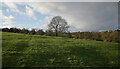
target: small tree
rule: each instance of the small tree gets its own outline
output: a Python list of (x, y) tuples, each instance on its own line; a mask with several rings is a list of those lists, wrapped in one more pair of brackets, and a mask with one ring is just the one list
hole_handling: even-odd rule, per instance
[(33, 29), (28, 33), (34, 35), (36, 33), (35, 29)]
[(51, 30), (47, 30), (46, 33), (47, 36), (55, 36), (53, 31)]
[(29, 32), (30, 31), (24, 28), (19, 32), (21, 33), (28, 34)]
[(5, 32), (9, 32), (9, 29), (7, 28), (3, 28), (2, 31)]
[(53, 18), (48, 26), (48, 29), (53, 31), (57, 34), (55, 35), (58, 36), (58, 32), (64, 33), (64, 32), (68, 31), (69, 25), (68, 27), (66, 20), (65, 22), (65, 18), (64, 20), (61, 16), (57, 16)]
[(44, 35), (44, 31), (42, 29), (40, 30), (39, 30), (35, 33), (38, 35)]
[(14, 32), (14, 28), (10, 28), (9, 30), (10, 32)]
[(80, 36), (79, 32), (76, 32), (75, 34), (75, 38), (78, 39)]
[(69, 38), (73, 38), (71, 33), (69, 32), (68, 31), (68, 36)]

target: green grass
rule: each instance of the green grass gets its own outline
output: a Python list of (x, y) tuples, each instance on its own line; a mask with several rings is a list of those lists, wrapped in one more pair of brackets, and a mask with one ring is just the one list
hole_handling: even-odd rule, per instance
[(20, 34), (14, 33), (10, 33), (2, 32), (2, 66), (5, 67), (111, 67), (118, 66), (118, 43), (106, 42), (95, 41), (89, 40), (76, 39), (64, 37), (45, 36), (33, 35)]

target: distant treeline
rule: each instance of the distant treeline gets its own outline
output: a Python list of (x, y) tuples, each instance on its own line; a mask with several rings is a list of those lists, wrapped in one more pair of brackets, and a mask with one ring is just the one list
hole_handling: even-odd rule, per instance
[[(114, 30), (116, 31), (111, 31), (97, 32), (71, 32), (73, 33), (67, 32), (69, 33), (63, 33), (59, 32), (58, 35), (58, 36), (62, 37), (66, 37), (78, 39), (82, 39), (93, 40), (99, 41), (112, 42), (118, 42), (119, 44), (120, 40), (120, 36), (119, 38), (120, 30)], [(12, 28), (3, 28), (2, 31), (5, 32), (21, 33), (27, 34), (38, 35), (52, 36), (56, 36), (54, 31), (52, 31), (48, 30), (44, 32), (42, 29), (38, 30), (34, 29), (30, 30), (23, 28), (24, 29)]]
[[(15, 28), (2, 28), (3, 33), (4, 32), (8, 32), (19, 33), (29, 34), (34, 35), (41, 35), (52, 36), (56, 36), (56, 33), (52, 31), (49, 30), (45, 31), (44, 31), (41, 29), (38, 30), (36, 29), (29, 30), (24, 28), (23, 29)], [(66, 33), (62, 33), (58, 32), (58, 36), (62, 36), (64, 37), (66, 36), (62, 35)]]
[(94, 40), (98, 41), (111, 42), (120, 42), (120, 35), (119, 37), (120, 31), (118, 30), (114, 30), (116, 31), (111, 31), (97, 32), (81, 32), (71, 33), (76, 36), (75, 37), (75, 38), (80, 39)]
[(38, 30), (34, 29), (30, 30), (23, 28), (24, 29), (14, 28), (3, 28), (2, 31), (4, 32), (8, 32), (19, 33), (30, 34), (35, 35), (36, 34), (40, 35), (44, 35), (44, 31), (42, 29)]

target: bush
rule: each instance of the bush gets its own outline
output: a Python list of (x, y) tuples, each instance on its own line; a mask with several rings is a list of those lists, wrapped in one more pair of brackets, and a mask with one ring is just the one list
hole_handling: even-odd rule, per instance
[(51, 30), (47, 30), (46, 33), (47, 36), (55, 36), (55, 33)]
[(44, 35), (44, 31), (42, 29), (40, 30), (39, 30), (35, 33), (38, 35)]
[(28, 34), (29, 32), (30, 31), (24, 28), (19, 32), (21, 33)]
[(28, 33), (34, 35), (35, 33), (36, 35), (36, 33), (35, 29), (33, 29)]
[(71, 33), (69, 31), (68, 36), (69, 38), (73, 38)]
[(78, 32), (74, 34), (77, 35), (75, 37), (77, 40), (80, 36), (80, 32), (79, 34)]

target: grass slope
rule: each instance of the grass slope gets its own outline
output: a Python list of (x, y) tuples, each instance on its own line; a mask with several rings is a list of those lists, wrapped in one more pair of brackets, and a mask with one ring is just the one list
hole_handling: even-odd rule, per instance
[(2, 32), (2, 66), (5, 67), (109, 67), (118, 66), (118, 43), (105, 42), (86, 40), (76, 39), (61, 37), (48, 36), (30, 35), (23, 34), (11, 33)]

